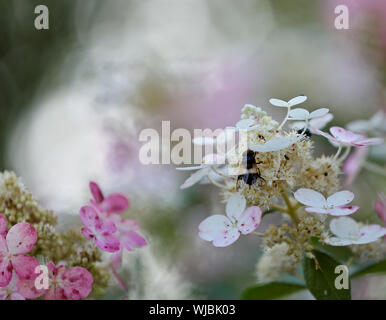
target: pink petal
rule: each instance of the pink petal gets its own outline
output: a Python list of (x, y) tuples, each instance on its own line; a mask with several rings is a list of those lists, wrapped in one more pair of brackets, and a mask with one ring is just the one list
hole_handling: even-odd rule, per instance
[(230, 245), (237, 241), (240, 235), (240, 233), (237, 228), (233, 227), (220, 235), (217, 235), (213, 241), (213, 245), (216, 247), (225, 247)]
[(303, 204), (312, 207), (321, 208), (326, 205), (326, 200), (322, 194), (311, 189), (308, 189), (302, 188), (297, 190), (294, 194), (295, 199), (299, 202)]
[(345, 143), (349, 143), (356, 141), (360, 136), (348, 130), (346, 130), (340, 127), (334, 126), (335, 127), (331, 127), (330, 130), (331, 134), (338, 140)]
[(123, 250), (119, 250), (118, 252), (112, 254), (111, 258), (111, 262), (114, 269), (117, 270), (121, 267), (122, 262), (122, 258)]
[(386, 223), (386, 202), (385, 202), (378, 200), (374, 202), (374, 209), (381, 220), (385, 223)]
[(336, 207), (337, 206), (342, 206), (347, 204), (351, 202), (354, 198), (354, 193), (353, 193), (350, 191), (345, 190), (343, 191), (339, 191), (332, 195), (327, 198), (327, 205)]
[(33, 257), (29, 256), (17, 255), (18, 256), (13, 256), (11, 259), (12, 265), (15, 271), (20, 278), (28, 280), (34, 279), (38, 276), (35, 274), (35, 270), (38, 265), (39, 267), (39, 264), (37, 260)]
[(0, 287), (3, 287), (8, 285), (11, 280), (12, 276), (12, 265), (10, 261), (6, 256), (2, 256), (0, 252)]
[(78, 300), (87, 297), (90, 293), (92, 289), (93, 282), (93, 278), (91, 274), (87, 269), (80, 267), (75, 266), (71, 268), (64, 272), (62, 279), (63, 279), (63, 291), (65, 296), (69, 299)]
[(128, 250), (128, 251), (132, 251), (134, 247), (142, 247), (146, 245), (147, 243), (146, 239), (136, 232), (134, 231), (128, 231), (122, 240), (122, 246)]
[(8, 255), (8, 248), (6, 240), (3, 236), (0, 235), (0, 257), (3, 252), (4, 255)]
[(28, 280), (18, 278), (17, 284), (18, 292), (24, 297), (30, 299), (34, 299), (41, 296), (45, 293), (46, 290), (42, 289), (40, 290), (36, 289), (35, 282), (36, 279)]
[(241, 233), (245, 235), (250, 233), (254, 231), (259, 225), (261, 221), (261, 218), (262, 214), (261, 209), (257, 206), (252, 206), (245, 210), (240, 217), (238, 221), (238, 229)]
[(331, 215), (336, 216), (342, 216), (349, 215), (355, 212), (359, 209), (359, 206), (339, 206), (341, 207), (337, 207), (330, 209), (328, 209), (328, 213)]
[(359, 147), (355, 148), (355, 150), (347, 159), (344, 164), (343, 169), (343, 170), (347, 176), (343, 186), (347, 187), (351, 185), (355, 179), (361, 168), (362, 164), (364, 161), (367, 155), (368, 147), (364, 146), (366, 147)]
[(110, 236), (104, 236), (98, 237), (94, 239), (95, 243), (101, 250), (109, 252), (115, 252), (119, 250), (120, 248), (120, 243), (118, 239), (117, 240), (114, 236), (108, 235)]
[(10, 300), (25, 300), (25, 297), (24, 297), (20, 294), (16, 292), (17, 293), (12, 293), (10, 296)]
[(7, 243), (8, 247), (10, 253), (15, 254), (23, 254), (31, 251), (33, 248), (37, 240), (37, 234), (35, 229), (29, 223), (24, 222), (14, 225), (8, 232), (6, 238)]
[(102, 209), (103, 210), (110, 213), (111, 212), (121, 212), (126, 210), (129, 206), (129, 202), (126, 196), (125, 195), (116, 193), (118, 194), (112, 194), (106, 197), (100, 205)]
[(384, 140), (383, 138), (366, 138), (368, 139), (363, 139), (355, 141), (355, 145), (360, 146), (364, 146), (378, 144), (382, 144)]
[(99, 216), (97, 212), (94, 207), (90, 206), (83, 206), (80, 210), (80, 218), (82, 222), (90, 231), (95, 232), (96, 228), (100, 228), (101, 224), (101, 221)]
[(67, 300), (66, 296), (64, 294), (64, 290), (60, 287), (56, 285), (57, 286), (51, 286), (44, 298), (46, 300)]
[(81, 229), (81, 231), (86, 238), (91, 239), (95, 237), (93, 233), (90, 229), (84, 227), (84, 228)]
[(101, 224), (96, 230), (98, 233), (104, 236), (111, 235), (111, 234), (116, 232), (117, 230), (117, 228), (114, 222), (110, 219), (106, 219), (101, 221)]
[(212, 215), (201, 222), (198, 228), (199, 230), (199, 236), (203, 239), (207, 241), (213, 241), (216, 237), (220, 236), (224, 233), (230, 229), (231, 225), (230, 219), (223, 215)]
[(3, 235), (5, 235), (7, 231), (7, 222), (5, 218), (1, 213), (0, 215), (0, 236)]
[(384, 236), (385, 234), (386, 236), (386, 229), (379, 225), (375, 224), (371, 225), (368, 225), (364, 227), (360, 228), (359, 232), (360, 234), (360, 243), (367, 243), (375, 241), (379, 238)]
[(97, 183), (94, 182), (90, 182), (89, 185), (90, 190), (94, 198), (97, 203), (101, 203), (104, 199), (103, 193), (102, 192)]

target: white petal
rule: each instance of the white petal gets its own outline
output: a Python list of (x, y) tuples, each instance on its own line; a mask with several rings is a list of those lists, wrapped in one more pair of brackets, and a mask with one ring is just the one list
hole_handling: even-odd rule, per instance
[(288, 120), (304, 120), (308, 118), (309, 118), (310, 114), (309, 113), (306, 109), (301, 108), (297, 108), (292, 110), (291, 110), (289, 114), (289, 117), (292, 117)]
[(324, 116), (312, 119), (309, 121), (309, 125), (312, 132), (314, 128), (317, 129), (323, 129), (327, 123), (331, 121), (333, 119), (333, 115), (330, 113), (329, 113), (325, 115)]
[(213, 245), (217, 247), (225, 247), (230, 245), (236, 241), (239, 238), (240, 234), (236, 227), (231, 227), (231, 228), (222, 234), (218, 236), (217, 235), (213, 241)]
[(326, 204), (326, 200), (324, 196), (320, 193), (311, 189), (302, 188), (297, 190), (294, 194), (295, 199), (301, 203), (308, 206), (316, 208), (323, 208)]
[(190, 176), (180, 187), (180, 189), (185, 189), (190, 187), (197, 183), (203, 178), (204, 178), (209, 171), (211, 169), (208, 167), (197, 171)]
[(349, 215), (357, 211), (360, 208), (357, 206), (339, 206), (341, 207), (337, 207), (330, 209), (328, 209), (328, 214), (335, 216), (344, 216)]
[(296, 139), (295, 141), (290, 139), (286, 137), (281, 137), (279, 138), (275, 138), (270, 140), (264, 144), (262, 145), (255, 145), (250, 147), (251, 150), (259, 152), (268, 152), (280, 150), (285, 148), (296, 142)]
[(240, 129), (246, 129), (253, 125), (254, 123), (255, 125), (255, 121), (252, 119), (244, 119), (242, 120), (241, 120), (236, 123), (236, 127)]
[(354, 193), (353, 193), (350, 191), (345, 190), (336, 193), (332, 195), (327, 198), (327, 205), (330, 206), (335, 206), (333, 207), (341, 206), (345, 205), (351, 202), (354, 198)]
[(213, 241), (214, 239), (219, 237), (226, 232), (231, 229), (231, 221), (224, 215), (212, 215), (201, 222), (198, 228), (199, 230), (199, 236), (203, 239), (207, 241)]
[(182, 167), (177, 167), (176, 170), (185, 171), (190, 171), (202, 169), (208, 166), (203, 164), (198, 166)]
[(314, 111), (310, 113), (310, 118), (316, 118), (324, 116), (327, 114), (328, 114), (329, 110), (328, 108), (320, 108), (316, 110), (314, 110)]
[(386, 228), (376, 224), (372, 225), (370, 225), (360, 228), (359, 233), (360, 233), (360, 237), (356, 242), (357, 244), (361, 244), (373, 242), (382, 237), (386, 234)]
[(246, 201), (245, 197), (241, 194), (239, 193), (235, 193), (227, 200), (226, 209), (226, 213), (229, 218), (233, 221), (239, 220), (238, 219), (245, 209), (246, 205)]
[(330, 223), (330, 229), (332, 233), (333, 233), (340, 238), (345, 239), (357, 239), (359, 236), (359, 227), (357, 223), (354, 219), (347, 217), (339, 217), (341, 218), (332, 219)]
[(307, 97), (303, 95), (302, 95), (291, 99), (291, 100), (288, 101), (289, 106), (291, 106), (291, 107), (295, 105), (297, 105), (301, 103), (302, 103), (307, 100)]
[(252, 232), (260, 225), (262, 213), (260, 208), (257, 206), (253, 206), (248, 208), (243, 212), (239, 218), (238, 223), (238, 229), (243, 235), (248, 234)]
[(346, 126), (346, 128), (351, 131), (359, 133), (362, 132), (366, 132), (372, 129), (370, 122), (367, 120), (358, 120), (350, 122)]
[(325, 209), (322, 208), (308, 207), (304, 209), (306, 210), (305, 211), (313, 213), (325, 214), (329, 214), (329, 211)]
[(332, 237), (325, 239), (324, 242), (330, 245), (335, 246), (345, 246), (350, 245), (354, 243), (354, 241), (349, 239), (343, 239), (335, 237)]
[(288, 103), (285, 101), (278, 99), (273, 98), (269, 100), (270, 103), (275, 106), (280, 107), (288, 107)]
[(297, 121), (290, 123), (289, 126), (292, 130), (293, 129), (299, 130), (304, 128), (305, 126), (305, 122), (303, 121)]

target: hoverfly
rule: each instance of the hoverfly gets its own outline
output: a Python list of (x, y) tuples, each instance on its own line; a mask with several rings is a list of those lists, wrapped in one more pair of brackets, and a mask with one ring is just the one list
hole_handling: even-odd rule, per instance
[(246, 167), (247, 171), (248, 172), (238, 175), (237, 180), (237, 186), (239, 185), (239, 181), (241, 180), (250, 187), (250, 186), (255, 185), (259, 180), (262, 182), (266, 180), (261, 176), (261, 174), (260, 169), (256, 166), (261, 163), (263, 162), (256, 163), (256, 152), (249, 149), (243, 154), (243, 156), (242, 165)]

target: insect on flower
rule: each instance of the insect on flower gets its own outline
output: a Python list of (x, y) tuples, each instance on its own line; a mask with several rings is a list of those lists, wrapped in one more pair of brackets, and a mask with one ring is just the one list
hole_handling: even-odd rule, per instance
[(352, 214), (360, 208), (357, 206), (347, 206), (354, 198), (354, 194), (349, 191), (341, 191), (334, 194), (327, 198), (327, 199), (320, 193), (311, 189), (301, 188), (294, 193), (295, 199), (301, 203), (309, 207), (304, 208), (308, 212), (318, 213), (323, 214), (329, 214), (335, 216), (342, 216)]
[(248, 150), (244, 152), (243, 156), (242, 165), (246, 167), (247, 171), (247, 172), (242, 174), (237, 177), (237, 184), (238, 186), (240, 180), (241, 180), (246, 184), (249, 186), (255, 185), (258, 180), (261, 180), (261, 182), (265, 181), (265, 180), (261, 175), (260, 169), (256, 166), (261, 162), (257, 163), (256, 160), (256, 152), (253, 151), (249, 149)]

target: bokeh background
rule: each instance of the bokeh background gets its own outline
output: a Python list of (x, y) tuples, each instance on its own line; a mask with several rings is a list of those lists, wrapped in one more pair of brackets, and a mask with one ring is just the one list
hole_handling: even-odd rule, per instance
[[(243, 237), (231, 247), (219, 249), (197, 237), (197, 226), (209, 214), (225, 211), (217, 190), (206, 185), (180, 191), (179, 186), (187, 177), (185, 173), (176, 172), (174, 165), (140, 165), (138, 158), (138, 133), (145, 128), (160, 128), (161, 120), (171, 120), (171, 128), (220, 128), (236, 123), (243, 104), (250, 103), (261, 107), (280, 121), (284, 115), (269, 106), (268, 99), (274, 97), (287, 100), (300, 94), (308, 95), (307, 108), (328, 107), (336, 117), (331, 124), (344, 126), (347, 122), (360, 118), (369, 118), (376, 110), (385, 108), (386, 30), (386, 3), (382, 0), (274, 0), (161, 0), (138, 1), (134, 0), (0, 0), (0, 169), (16, 170), (42, 205), (55, 211), (60, 218), (60, 228), (79, 223), (78, 209), (89, 200), (88, 181), (97, 181), (105, 192), (121, 191), (131, 199), (132, 205), (126, 216), (138, 219), (151, 244), (143, 252), (125, 255), (125, 273), (131, 284), (130, 298), (239, 298), (243, 288), (255, 282), (255, 265), (260, 254), (258, 237)], [(363, 170), (352, 190), (356, 193), (356, 201), (362, 208), (359, 214), (366, 221), (377, 222), (371, 206), (378, 191), (386, 192), (385, 178)], [(386, 279), (372, 277), (356, 282), (356, 298), (386, 298)], [(35, 30), (34, 25), (34, 7), (43, 3), (49, 7), (49, 30)], [(345, 3), (349, 9), (349, 30), (336, 30), (334, 8)], [(386, 152), (383, 146), (372, 154), (372, 160), (381, 165), (385, 164)], [(334, 152), (333, 147), (315, 138), (323, 153)], [(123, 298), (123, 294), (112, 287), (104, 298)], [(272, 214), (263, 221), (262, 229), (279, 218)]]

